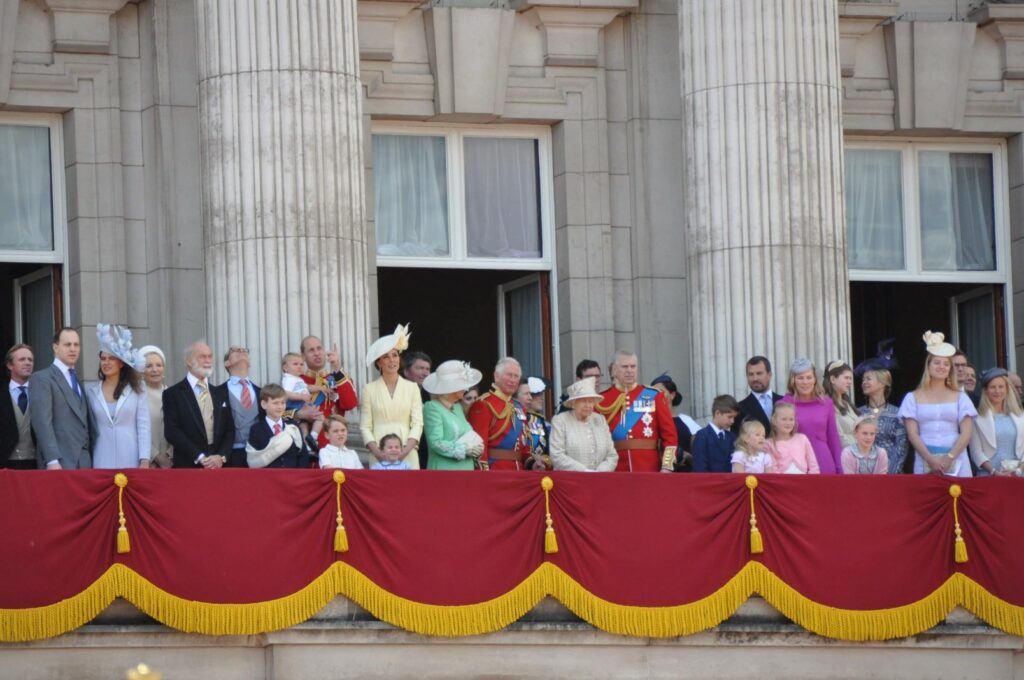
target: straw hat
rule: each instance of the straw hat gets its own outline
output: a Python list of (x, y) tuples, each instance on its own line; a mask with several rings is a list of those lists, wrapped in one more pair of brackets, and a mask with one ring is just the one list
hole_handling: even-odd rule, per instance
[(956, 352), (956, 348), (945, 341), (944, 333), (927, 331), (922, 337), (926, 345), (926, 350), (929, 355), (940, 357), (952, 357)]
[(592, 376), (575, 382), (568, 387), (567, 392), (567, 398), (562, 402), (567, 404), (573, 401), (588, 398), (599, 399), (602, 397), (596, 391), (596, 378)]
[(440, 364), (435, 371), (427, 376), (422, 383), (423, 389), (432, 394), (443, 395), (465, 390), (478, 384), (482, 378), (482, 373), (478, 370), (472, 368), (468, 363), (457, 360), (449, 360)]
[(408, 348), (409, 339), (411, 335), (408, 330), (408, 323), (404, 326), (399, 324), (393, 333), (382, 337), (376, 340), (370, 347), (366, 356), (366, 365), (372, 368), (377, 360), (381, 357), (389, 353), (392, 349), (397, 349), (400, 353)]

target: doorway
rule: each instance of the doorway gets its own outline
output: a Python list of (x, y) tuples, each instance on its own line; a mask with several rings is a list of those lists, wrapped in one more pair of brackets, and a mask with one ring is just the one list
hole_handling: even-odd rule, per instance
[(988, 367), (1007, 365), (1004, 285), (935, 283), (852, 282), (850, 287), (853, 364), (875, 356), (878, 343), (889, 338), (895, 338), (895, 354), (900, 366), (893, 373), (893, 392), (889, 401), (898, 405), (907, 392), (915, 390), (922, 376), (925, 356), (922, 334), (928, 330), (945, 333), (947, 341), (964, 351), (979, 374)]
[(513, 355), (522, 363), (524, 374), (551, 379), (554, 361), (548, 272), (536, 272), (525, 275), (523, 271), (378, 267), (378, 316), (381, 333), (389, 333), (398, 324), (410, 323), (410, 350), (424, 351), (431, 357), (434, 367), (450, 358), (466, 361), (483, 373), (483, 390), (489, 388), (494, 365), (502, 355)]
[(44, 367), (52, 363), (52, 336), (56, 329), (64, 325), (62, 273), (62, 265), (0, 262), (0, 352), (17, 343), (26, 343), (33, 347), (36, 367)]

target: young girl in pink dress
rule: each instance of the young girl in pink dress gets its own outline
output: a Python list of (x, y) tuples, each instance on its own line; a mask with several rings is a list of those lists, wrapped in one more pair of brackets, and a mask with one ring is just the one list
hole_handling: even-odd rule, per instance
[(813, 448), (808, 438), (797, 431), (796, 410), (793, 404), (781, 401), (775, 404), (771, 421), (773, 437), (765, 443), (767, 450), (774, 460), (774, 472), (794, 474), (819, 474), (820, 470)]
[(746, 420), (741, 426), (736, 445), (737, 449), (731, 456), (732, 472), (755, 473), (768, 473), (773, 472), (773, 458), (763, 450), (765, 441), (765, 429), (762, 423), (756, 420)]

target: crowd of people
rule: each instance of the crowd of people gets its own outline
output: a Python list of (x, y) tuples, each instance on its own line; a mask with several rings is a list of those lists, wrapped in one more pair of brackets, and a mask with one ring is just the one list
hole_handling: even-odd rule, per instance
[[(166, 357), (156, 345), (134, 349), (129, 329), (99, 324), (99, 369), (96, 382), (82, 383), (76, 371), (82, 345), (75, 329), (59, 328), (53, 339), (54, 364), (35, 371), (33, 348), (19, 343), (6, 353), (10, 399), (0, 401), (0, 466), (18, 469), (288, 467), (467, 470), (563, 470), (587, 472), (728, 472), (802, 474), (894, 474), (908, 472), (957, 476), (1021, 474), (1024, 470), (1024, 425), (1019, 378), (999, 367), (978, 372), (940, 333), (925, 333), (926, 362), (920, 384), (897, 406), (891, 402), (891, 353), (853, 367), (842, 359), (828, 363), (820, 374), (810, 359), (792, 361), (784, 395), (772, 390), (772, 363), (762, 355), (748, 359), (745, 370), (750, 393), (740, 400), (726, 393), (713, 398), (710, 421), (703, 427), (689, 416), (672, 412), (683, 400), (677, 384), (665, 373), (646, 385), (639, 382), (639, 362), (634, 352), (617, 351), (609, 366), (611, 384), (604, 388), (601, 364), (589, 358), (581, 361), (553, 419), (544, 417), (549, 380), (523, 376), (520, 363), (510, 356), (497, 361), (490, 390), (482, 388), (482, 372), (457, 359), (433, 367), (428, 354), (409, 350), (409, 328), (401, 325), (371, 345), (365, 363), (379, 375), (359, 392), (341, 364), (337, 346), (328, 352), (319, 337), (309, 335), (281, 359), (281, 380), (258, 387), (250, 377), (249, 349), (231, 345), (222, 357), (229, 380), (213, 386), (214, 350), (198, 341), (186, 350), (186, 378), (169, 387), (164, 384)], [(348, 446), (349, 424), (345, 413), (357, 408), (365, 458)], [(854, 378), (859, 378), (865, 403), (859, 407), (854, 402)]]

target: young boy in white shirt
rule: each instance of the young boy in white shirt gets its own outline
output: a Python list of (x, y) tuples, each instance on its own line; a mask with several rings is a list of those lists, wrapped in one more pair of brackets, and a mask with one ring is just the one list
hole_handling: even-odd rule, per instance
[(326, 436), (329, 444), (319, 451), (319, 466), (323, 469), (329, 468), (364, 469), (356, 451), (346, 447), (348, 432), (348, 424), (345, 418), (339, 415), (332, 415), (326, 421)]

